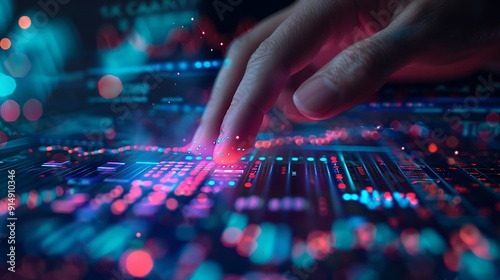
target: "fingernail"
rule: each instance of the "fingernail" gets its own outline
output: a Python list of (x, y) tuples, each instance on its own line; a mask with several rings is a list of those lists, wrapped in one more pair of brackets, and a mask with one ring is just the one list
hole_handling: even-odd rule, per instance
[(238, 162), (241, 158), (243, 156), (248, 153), (248, 151), (252, 146), (253, 142), (245, 141), (238, 136), (220, 136), (217, 140), (213, 155), (213, 160), (217, 163), (222, 165), (225, 164), (230, 164)]
[(294, 95), (294, 101), (297, 107), (300, 111), (308, 116), (323, 116), (327, 114), (337, 105), (338, 99), (338, 92), (325, 82), (325, 79), (321, 77), (316, 78), (307, 82), (299, 87)]

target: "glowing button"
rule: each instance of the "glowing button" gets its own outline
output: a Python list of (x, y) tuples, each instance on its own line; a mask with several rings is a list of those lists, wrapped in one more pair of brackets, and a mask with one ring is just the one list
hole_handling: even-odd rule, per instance
[(230, 186), (235, 186), (236, 184), (236, 182), (234, 181), (229, 181), (228, 184)]
[(283, 157), (276, 157), (277, 162), (278, 161), (282, 161), (283, 159)]
[(312, 157), (308, 157), (307, 160), (308, 161), (312, 162), (313, 160), (314, 162), (314, 158)]
[(215, 185), (215, 181), (213, 180), (209, 180), (207, 183), (208, 185), (213, 186)]

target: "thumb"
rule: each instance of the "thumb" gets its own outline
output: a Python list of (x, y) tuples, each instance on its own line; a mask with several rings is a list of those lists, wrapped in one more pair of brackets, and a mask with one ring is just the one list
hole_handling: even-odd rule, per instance
[(331, 117), (357, 104), (376, 91), (386, 82), (390, 75), (410, 61), (414, 54), (414, 50), (406, 36), (410, 32), (401, 32), (402, 28), (397, 30), (389, 27), (369, 37), (352, 45), (340, 53), (332, 60), (299, 87), (293, 97), (295, 105), (302, 114), (311, 119), (319, 120)]

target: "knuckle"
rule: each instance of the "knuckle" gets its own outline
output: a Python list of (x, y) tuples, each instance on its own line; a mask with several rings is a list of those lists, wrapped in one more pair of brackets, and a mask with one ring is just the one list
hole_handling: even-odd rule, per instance
[(265, 39), (259, 46), (256, 50), (251, 56), (250, 58), (249, 65), (258, 64), (259, 64), (273, 57), (276, 53), (278, 47), (276, 42), (274, 40), (270, 39)]

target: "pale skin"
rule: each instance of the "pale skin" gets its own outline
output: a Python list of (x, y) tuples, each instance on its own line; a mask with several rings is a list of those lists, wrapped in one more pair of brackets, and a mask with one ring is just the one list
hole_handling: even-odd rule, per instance
[(467, 75), (486, 67), (497, 67), (500, 57), (500, 2), (492, 0), (302, 0), (262, 21), (250, 31), (233, 41), (226, 56), (228, 62), (220, 71), (216, 79), (211, 97), (190, 148), (193, 153), (213, 153), (213, 160), (220, 164), (234, 163), (252, 147), (265, 114), (275, 105), (282, 109), (293, 120), (322, 120), (332, 117), (364, 100), (375, 92), (387, 81), (411, 82), (418, 81), (441, 81)]

